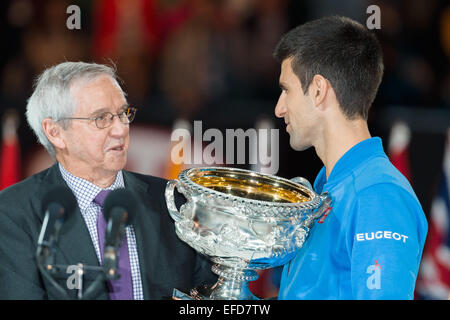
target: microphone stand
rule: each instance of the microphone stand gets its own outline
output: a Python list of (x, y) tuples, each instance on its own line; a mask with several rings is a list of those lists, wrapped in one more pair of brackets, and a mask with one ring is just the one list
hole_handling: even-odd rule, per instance
[[(78, 284), (77, 289), (77, 300), (84, 300), (89, 299), (92, 294), (99, 288), (103, 281), (112, 278), (107, 275), (105, 268), (102, 266), (88, 266), (80, 263), (76, 265), (76, 274), (77, 278), (76, 283)], [(66, 301), (71, 299), (65, 289), (59, 284), (55, 280), (51, 275), (60, 272), (66, 273), (66, 271), (69, 267), (73, 267), (74, 265), (53, 264), (56, 249), (47, 243), (42, 243), (38, 248), (36, 254), (36, 260), (38, 268), (45, 279), (47, 279), (52, 285), (62, 296)], [(86, 271), (100, 272), (100, 273), (86, 290), (83, 295), (83, 278)]]
[(36, 259), (38, 268), (42, 276), (49, 281), (52, 285), (62, 296), (64, 300), (70, 300), (70, 298), (67, 293), (53, 278), (50, 274), (49, 270), (53, 269), (52, 268), (52, 265), (48, 265), (48, 263), (45, 268), (44, 266), (45, 264), (40, 261), (44, 258), (45, 260), (49, 257), (45, 256), (38, 256), (37, 254)]
[[(104, 280), (113, 280), (119, 278), (120, 274), (117, 273), (118, 267), (118, 261), (117, 261), (119, 241), (112, 241), (108, 238), (105, 242), (103, 261), (102, 266), (91, 266), (80, 264), (76, 264), (76, 268), (77, 300), (83, 300), (87, 299), (99, 289)], [(74, 265), (68, 265), (54, 264), (56, 252), (55, 242), (57, 244), (57, 231), (56, 236), (44, 241), (44, 234), (41, 229), (41, 236), (39, 237), (38, 246), (36, 253), (36, 260), (38, 268), (41, 273), (62, 296), (66, 299), (71, 299), (66, 290), (53, 279), (52, 274), (59, 272), (65, 272), (70, 267), (74, 268)], [(98, 272), (100, 273), (86, 290), (83, 295), (83, 289), (84, 275), (87, 271)], [(111, 231), (114, 225), (112, 221), (108, 221), (108, 226), (109, 233), (118, 234), (122, 239), (125, 227), (121, 222)], [(55, 228), (59, 231), (61, 225), (57, 224)]]

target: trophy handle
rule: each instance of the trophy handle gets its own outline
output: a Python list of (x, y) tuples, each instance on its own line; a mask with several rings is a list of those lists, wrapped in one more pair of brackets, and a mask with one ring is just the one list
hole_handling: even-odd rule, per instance
[(306, 187), (311, 190), (313, 190), (313, 188), (309, 181), (305, 178), (301, 177), (295, 177), (289, 180), (292, 181), (292, 182), (300, 184)]
[(175, 179), (173, 180), (169, 180), (167, 183), (165, 192), (165, 196), (168, 210), (171, 217), (176, 221), (183, 219), (183, 217), (176, 207), (174, 197), (174, 190), (176, 186), (178, 190), (179, 181)]
[(322, 216), (323, 215), (331, 209), (332, 202), (332, 198), (330, 194), (326, 191), (319, 195), (319, 197), (321, 200), (321, 204), (314, 216), (315, 219), (320, 219)]
[(321, 203), (320, 205), (315, 212), (314, 212), (305, 220), (304, 224), (307, 228), (311, 228), (315, 220), (319, 220), (321, 218), (331, 210), (332, 199), (330, 194), (326, 191), (322, 193), (319, 196)]

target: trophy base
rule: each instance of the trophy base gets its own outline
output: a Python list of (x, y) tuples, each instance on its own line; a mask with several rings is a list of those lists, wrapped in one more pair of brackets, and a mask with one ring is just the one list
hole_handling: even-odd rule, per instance
[(203, 285), (203, 286), (193, 289), (191, 289), (190, 294), (187, 294), (177, 289), (174, 289), (172, 299), (175, 300), (214, 300), (212, 299), (211, 298), (211, 291), (210, 286)]
[(213, 286), (203, 285), (198, 287), (191, 290), (189, 294), (187, 294), (177, 289), (173, 289), (173, 299), (176, 300), (261, 300), (253, 294), (249, 289), (248, 285), (248, 281), (234, 281), (221, 277), (220, 276), (218, 280)]
[(175, 300), (199, 300), (197, 299), (193, 299), (195, 298), (177, 289), (174, 289), (173, 292), (172, 299)]

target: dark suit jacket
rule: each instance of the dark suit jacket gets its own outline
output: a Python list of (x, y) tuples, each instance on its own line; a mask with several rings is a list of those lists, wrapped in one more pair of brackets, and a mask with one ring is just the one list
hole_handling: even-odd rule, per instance
[[(134, 193), (145, 209), (137, 213), (133, 224), (135, 231), (140, 267), (143, 289), (145, 299), (159, 299), (170, 298), (174, 288), (185, 290), (203, 283), (213, 283), (216, 278), (210, 270), (211, 265), (191, 248), (177, 237), (172, 220), (168, 212), (164, 195), (166, 180), (159, 178), (123, 171), (125, 187)], [(50, 168), (0, 192), (0, 299), (62, 299), (62, 295), (38, 270), (35, 258), (37, 243), (44, 216), (41, 200), (43, 196), (50, 187), (57, 185), (67, 185), (61, 175), (57, 163)], [(94, 247), (84, 220), (78, 207), (76, 211), (67, 218), (60, 233), (56, 263), (66, 265), (81, 263), (92, 266), (99, 266)], [(70, 274), (60, 272), (55, 275), (57, 281), (69, 294), (70, 298), (76, 298), (76, 289), (69, 290), (66, 283)], [(92, 299), (108, 299), (106, 283), (102, 282), (100, 288), (92, 295)], [(85, 290), (99, 274), (86, 274), (83, 284)]]

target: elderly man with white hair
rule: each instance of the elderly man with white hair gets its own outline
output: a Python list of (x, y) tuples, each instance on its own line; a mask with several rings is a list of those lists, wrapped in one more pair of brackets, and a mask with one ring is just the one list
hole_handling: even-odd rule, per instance
[[(102, 221), (102, 204), (99, 199), (112, 190), (124, 188), (132, 193), (140, 204), (133, 223), (126, 227), (119, 257), (123, 261), (120, 280), (105, 280), (97, 291), (91, 294), (93, 299), (118, 299), (122, 300), (159, 299), (170, 297), (174, 288), (190, 288), (202, 283), (215, 281), (215, 276), (211, 273), (209, 263), (176, 237), (173, 222), (168, 213), (164, 195), (166, 180), (159, 178), (142, 175), (124, 170), (130, 141), (129, 126), (134, 119), (137, 110), (127, 103), (126, 96), (119, 85), (114, 69), (108, 66), (81, 62), (65, 62), (44, 71), (37, 80), (35, 89), (27, 104), (27, 119), (39, 141), (56, 160), (54, 166), (0, 192), (0, 295), (0, 299), (76, 299), (77, 291), (67, 287), (69, 274), (55, 275), (56, 284), (39, 272), (35, 257), (39, 235), (44, 218), (42, 207), (43, 198), (50, 188), (59, 185), (68, 186), (75, 196), (78, 206), (70, 218), (70, 228), (60, 235), (55, 261), (63, 266), (81, 264), (101, 267), (103, 259), (103, 235), (99, 235)], [(89, 277), (88, 272), (84, 278), (84, 288), (88, 287), (96, 277)], [(115, 286), (113, 282), (121, 280), (121, 285)], [(65, 289), (66, 293), (57, 290), (57, 286)]]

